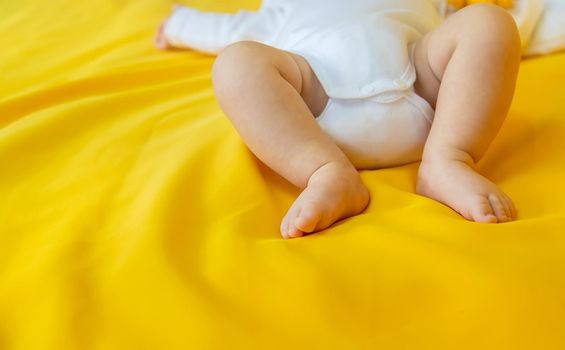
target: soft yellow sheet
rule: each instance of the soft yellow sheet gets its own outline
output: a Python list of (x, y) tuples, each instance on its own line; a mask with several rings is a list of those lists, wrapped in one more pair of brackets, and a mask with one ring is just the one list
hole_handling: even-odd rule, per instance
[[(0, 0), (0, 329), (0, 349), (457, 349), (565, 349), (565, 54), (524, 61), (513, 108), (504, 127), (480, 168), (510, 194), (521, 212), (518, 222), (489, 226), (468, 222), (443, 205), (413, 193), (417, 165), (361, 173), (374, 198), (367, 211), (322, 233), (289, 242), (278, 238), (279, 221), (299, 191), (262, 165), (250, 154), (214, 100), (210, 77), (212, 58), (189, 52), (160, 52), (152, 48), (153, 31), (169, 10), (171, 1), (149, 0), (44, 1)], [(229, 10), (257, 5), (256, 1), (185, 0), (204, 9)]]

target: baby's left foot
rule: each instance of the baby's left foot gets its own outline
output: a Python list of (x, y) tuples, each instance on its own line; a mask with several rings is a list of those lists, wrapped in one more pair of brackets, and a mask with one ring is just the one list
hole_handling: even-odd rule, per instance
[(479, 174), (470, 166), (462, 161), (444, 159), (424, 160), (420, 167), (417, 188), (418, 193), (443, 203), (447, 205), (469, 220), (486, 223), (499, 223), (508, 222), (516, 219), (517, 215), (514, 205), (510, 198), (505, 194), (493, 183)]
[(330, 162), (316, 170), (311, 176), (306, 187), (288, 211), (281, 224), (281, 233), (284, 238), (294, 238), (301, 237), (307, 234), (325, 229), (339, 220), (358, 214), (364, 210), (369, 201), (369, 193), (355, 168), (350, 165), (346, 165), (335, 162)]

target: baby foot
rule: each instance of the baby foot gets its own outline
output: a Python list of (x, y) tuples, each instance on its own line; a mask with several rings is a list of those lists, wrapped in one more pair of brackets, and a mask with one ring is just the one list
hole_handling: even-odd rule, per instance
[(352, 166), (336, 163), (327, 163), (312, 174), (305, 189), (299, 196), (288, 211), (281, 224), (281, 233), (284, 238), (293, 238), (300, 237), (306, 234), (325, 229), (338, 220), (358, 214), (364, 210), (369, 202), (369, 195), (368, 191), (362, 182), (357, 171)]
[(510, 198), (505, 194), (493, 183), (479, 174), (465, 162), (453, 160), (433, 160), (431, 161), (423, 161), (420, 167), (417, 188), (418, 193), (443, 203), (447, 205), (469, 220), (486, 223), (501, 223), (516, 220), (517, 214), (514, 205)]

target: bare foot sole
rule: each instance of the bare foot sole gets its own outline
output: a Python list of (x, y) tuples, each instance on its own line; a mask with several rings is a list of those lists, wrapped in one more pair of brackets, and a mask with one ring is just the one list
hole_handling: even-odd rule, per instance
[(294, 238), (325, 229), (337, 221), (361, 213), (369, 203), (369, 195), (368, 191), (362, 182), (357, 171), (352, 166), (336, 163), (328, 163), (312, 174), (305, 189), (299, 196), (288, 211), (281, 224), (281, 233), (284, 238)]
[(452, 208), (468, 220), (485, 223), (502, 223), (516, 220), (517, 214), (513, 201), (493, 183), (479, 174), (465, 162), (452, 160), (434, 160), (432, 161), (423, 161), (419, 170), (419, 176), (416, 190), (420, 194), (436, 200)]

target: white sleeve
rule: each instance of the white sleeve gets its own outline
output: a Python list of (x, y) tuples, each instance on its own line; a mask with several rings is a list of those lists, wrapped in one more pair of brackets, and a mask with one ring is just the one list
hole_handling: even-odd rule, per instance
[(216, 54), (225, 47), (235, 42), (247, 40), (268, 43), (278, 33), (284, 17), (283, 11), (275, 7), (265, 7), (257, 12), (249, 11), (240, 11), (234, 14), (205, 12), (184, 6), (176, 9), (165, 26), (164, 31), (165, 38), (172, 46), (191, 49), (212, 54)]
[(509, 10), (516, 22), (519, 30), (524, 52), (525, 52), (530, 43), (533, 34), (537, 25), (542, 17), (544, 10), (544, 0), (514, 0), (514, 6)]
[(546, 54), (557, 51), (565, 50), (565, 0), (545, 0), (545, 10), (541, 19), (533, 33), (531, 40), (526, 53), (528, 55), (535, 55)]

